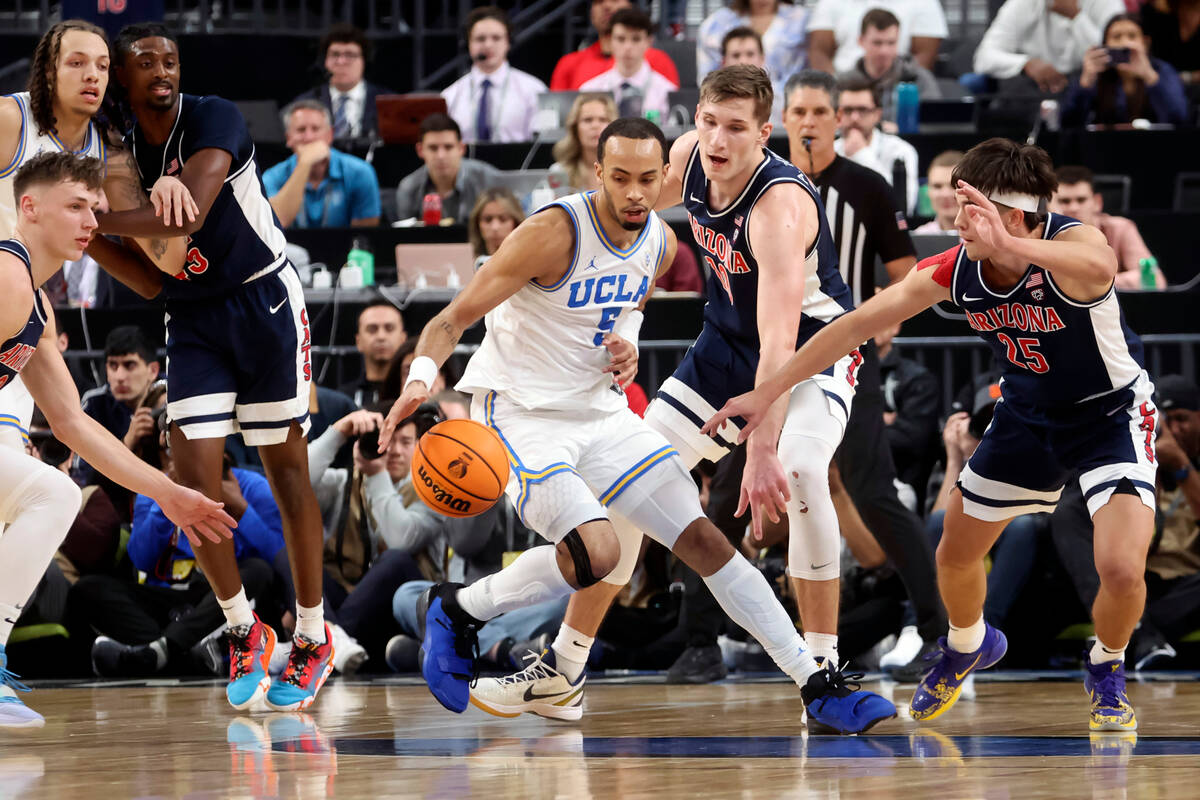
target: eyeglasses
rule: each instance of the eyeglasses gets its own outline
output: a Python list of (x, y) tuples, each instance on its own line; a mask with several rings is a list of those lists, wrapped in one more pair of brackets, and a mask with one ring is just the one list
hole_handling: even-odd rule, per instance
[(331, 50), (327, 51), (327, 58), (334, 61), (354, 61), (362, 58), (362, 53), (358, 51), (342, 50)]
[(874, 107), (856, 106), (843, 106), (842, 109), (843, 114), (848, 116), (855, 115), (867, 115), (873, 113), (879, 109)]

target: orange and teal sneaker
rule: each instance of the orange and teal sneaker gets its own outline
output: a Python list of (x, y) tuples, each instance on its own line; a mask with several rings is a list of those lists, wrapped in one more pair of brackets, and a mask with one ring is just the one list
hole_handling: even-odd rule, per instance
[(334, 649), (332, 632), (327, 622), (325, 626), (326, 639), (325, 643), (318, 643), (302, 635), (295, 636), (287, 665), (283, 673), (271, 683), (266, 695), (266, 704), (272, 709), (278, 711), (296, 711), (308, 709), (315, 700), (317, 694), (333, 670)]
[(273, 629), (261, 622), (255, 613), (253, 625), (243, 631), (231, 626), (227, 632), (230, 650), (230, 678), (226, 690), (228, 702), (236, 709), (243, 710), (252, 706), (267, 692), (270, 682), (267, 669), (278, 638)]

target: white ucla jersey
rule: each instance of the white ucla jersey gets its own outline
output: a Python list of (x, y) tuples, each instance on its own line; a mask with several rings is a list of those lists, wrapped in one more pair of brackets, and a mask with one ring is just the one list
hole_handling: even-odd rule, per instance
[(613, 388), (612, 375), (603, 371), (611, 360), (601, 341), (626, 315), (635, 310), (651, 289), (666, 251), (665, 226), (652, 211), (639, 237), (627, 250), (620, 249), (607, 238), (597, 216), (595, 191), (567, 196), (536, 212), (556, 207), (566, 210), (575, 234), (575, 253), (564, 275), (551, 286), (531, 281), (486, 316), (487, 331), (482, 344), (470, 360), (457, 389), (468, 392), (494, 391), (527, 410), (618, 410), (626, 405), (625, 397)]
[[(39, 131), (32, 115), (29, 92), (22, 92), (7, 96), (18, 103), (22, 120), (19, 141), (11, 163), (0, 168), (0, 240), (7, 239), (12, 235), (16, 221), (16, 209), (12, 186), (17, 171), (22, 165), (41, 153), (69, 150), (54, 133)], [(76, 151), (78, 155), (95, 157), (102, 161), (106, 160), (106, 149), (101, 132), (93, 121), (89, 126), (82, 148)]]

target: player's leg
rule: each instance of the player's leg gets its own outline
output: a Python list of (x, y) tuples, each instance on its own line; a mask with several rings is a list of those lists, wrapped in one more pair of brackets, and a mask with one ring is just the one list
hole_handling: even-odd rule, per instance
[(8, 524), (0, 538), (0, 727), (42, 727), (44, 719), (19, 699), (18, 692), (29, 691), (7, 668), (6, 645), (23, 607), (35, 589), (79, 511), (81, 496), (79, 488), (63, 473), (9, 447), (0, 447), (0, 522)]

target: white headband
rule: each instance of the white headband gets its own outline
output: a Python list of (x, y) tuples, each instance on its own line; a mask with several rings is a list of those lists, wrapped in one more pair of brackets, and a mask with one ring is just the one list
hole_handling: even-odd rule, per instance
[(1039, 200), (1035, 196), (1016, 192), (1006, 192), (994, 191), (988, 196), (991, 201), (1013, 208), (1032, 213), (1037, 213), (1039, 206)]

